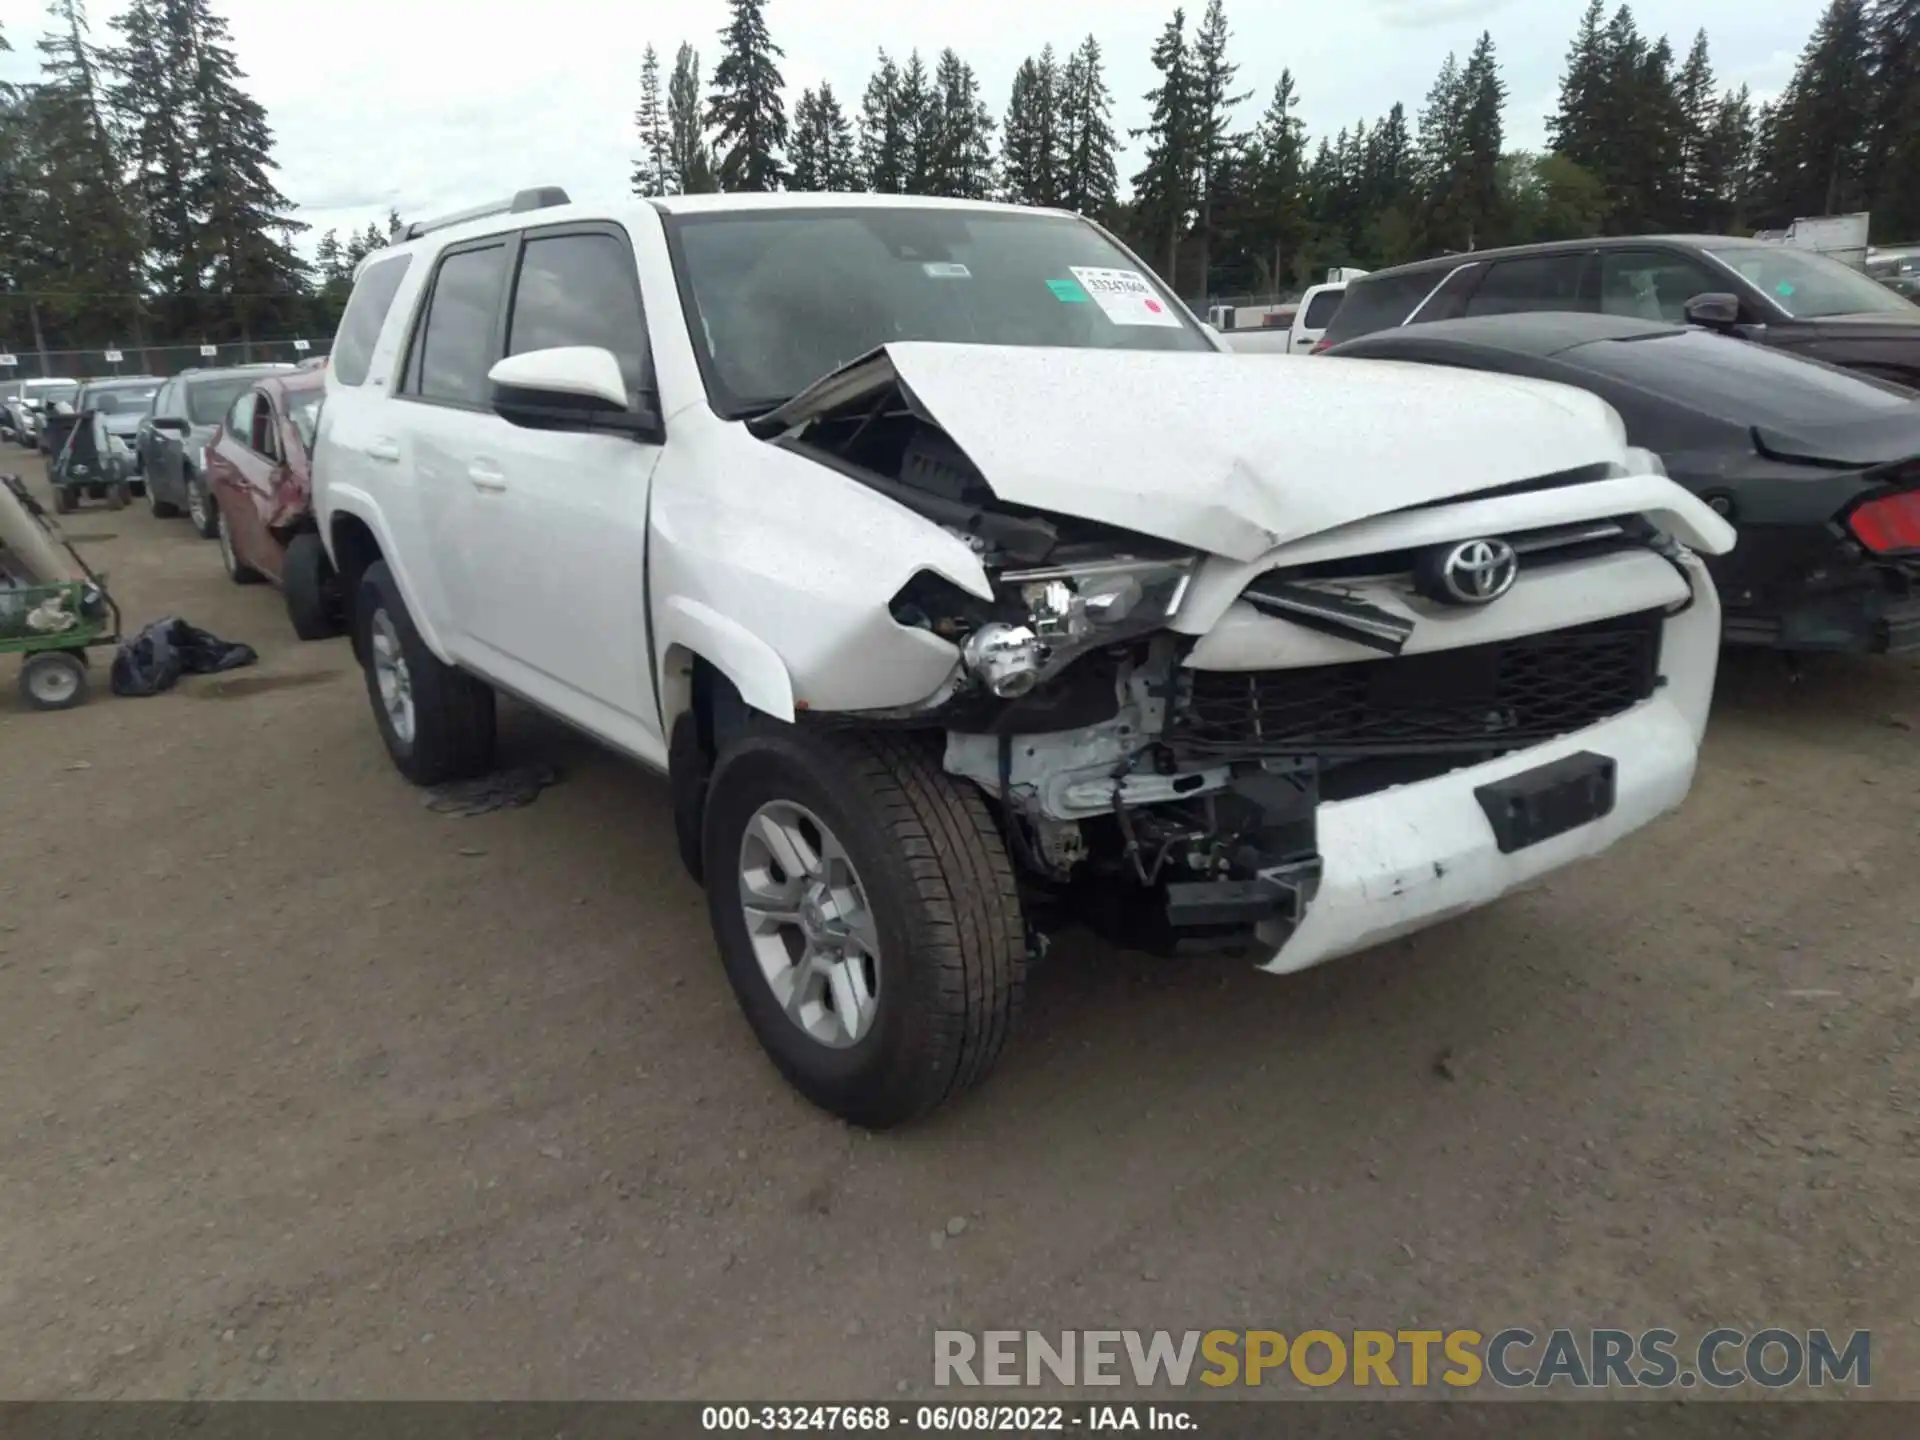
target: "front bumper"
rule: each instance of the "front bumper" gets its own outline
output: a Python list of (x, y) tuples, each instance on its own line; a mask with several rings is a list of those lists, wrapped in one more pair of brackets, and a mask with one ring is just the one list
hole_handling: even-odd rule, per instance
[[(1278, 949), (1261, 968), (1278, 974), (1296, 971), (1392, 940), (1480, 906), (1555, 869), (1599, 853), (1681, 803), (1690, 789), (1698, 752), (1691, 718), (1664, 691), (1621, 716), (1546, 744), (1425, 781), (1347, 801), (1321, 803), (1316, 816), (1322, 879), (1303, 919), (1286, 939), (1265, 935)], [(1582, 751), (1601, 753), (1616, 761), (1616, 797), (1611, 814), (1511, 854), (1502, 854), (1474, 790)]]
[[(1260, 969), (1286, 974), (1382, 944), (1474, 909), (1561, 867), (1595, 855), (1682, 803), (1692, 783), (1716, 675), (1721, 619), (1716, 591), (1701, 559), (1688, 553), (1681, 561), (1694, 595), (1690, 607), (1666, 621), (1662, 632), (1661, 687), (1637, 706), (1598, 724), (1481, 764), (1349, 800), (1321, 802), (1316, 817), (1320, 881), (1298, 924), (1265, 928), (1260, 935), (1275, 951)], [(1474, 791), (1583, 751), (1609, 756), (1616, 764), (1614, 808), (1605, 816), (1513, 853), (1502, 853)]]

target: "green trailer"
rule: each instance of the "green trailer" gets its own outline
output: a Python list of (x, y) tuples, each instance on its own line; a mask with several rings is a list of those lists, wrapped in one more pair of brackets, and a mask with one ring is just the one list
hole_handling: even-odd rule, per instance
[(103, 582), (56, 529), (17, 476), (0, 476), (0, 652), (22, 655), (19, 686), (27, 705), (37, 710), (62, 710), (84, 703), (89, 689), (88, 648), (119, 643), (120, 615)]

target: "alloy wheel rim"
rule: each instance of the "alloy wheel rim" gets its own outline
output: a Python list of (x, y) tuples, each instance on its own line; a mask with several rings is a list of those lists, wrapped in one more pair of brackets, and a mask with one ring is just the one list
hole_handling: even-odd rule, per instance
[(395, 626), (386, 610), (380, 607), (371, 615), (370, 636), (375, 678), (380, 700), (394, 734), (403, 745), (410, 746), (414, 738), (415, 716), (410, 673)]
[(196, 525), (204, 530), (206, 517), (206, 503), (204, 491), (198, 482), (189, 481), (187, 486), (189, 514)]
[(850, 1048), (871, 1032), (879, 1007), (880, 951), (876, 925), (863, 884), (843, 845), (815, 814), (797, 803), (782, 800), (763, 803), (748, 821), (740, 846), (737, 884), (749, 941), (764, 979), (787, 1018), (818, 1043), (834, 1049)]

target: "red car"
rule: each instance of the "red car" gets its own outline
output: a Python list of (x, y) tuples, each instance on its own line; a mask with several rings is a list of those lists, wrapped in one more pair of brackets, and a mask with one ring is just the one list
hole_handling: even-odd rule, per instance
[(206, 450), (205, 475), (217, 509), (217, 535), (228, 576), (240, 585), (268, 581), (280, 587), (294, 629), (301, 639), (324, 639), (344, 632), (344, 613), (339, 590), (310, 509), (310, 453), (324, 391), (323, 369), (266, 375), (237, 397)]

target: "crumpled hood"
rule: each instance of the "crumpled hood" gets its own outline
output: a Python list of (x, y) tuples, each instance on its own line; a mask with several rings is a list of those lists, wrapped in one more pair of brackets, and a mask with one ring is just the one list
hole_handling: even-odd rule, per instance
[(1386, 512), (1592, 465), (1611, 463), (1637, 468), (1612, 408), (1586, 392), (1553, 384), (1416, 364), (1317, 357), (1283, 361), (1217, 352), (1162, 353), (901, 342), (834, 373), (765, 418), (770, 428), (796, 425), (896, 378), (913, 404), (965, 452), (1000, 500), (1099, 522), (1247, 562), (1279, 545)]

